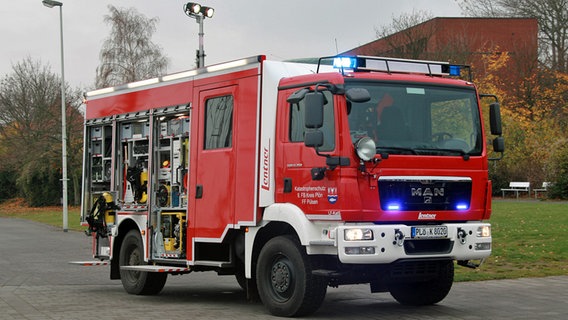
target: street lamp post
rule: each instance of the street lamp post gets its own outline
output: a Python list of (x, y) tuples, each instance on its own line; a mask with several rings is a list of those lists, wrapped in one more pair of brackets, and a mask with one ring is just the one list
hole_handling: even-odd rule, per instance
[(184, 11), (186, 15), (192, 18), (195, 18), (197, 23), (199, 24), (199, 48), (197, 52), (197, 60), (196, 58), (198, 68), (204, 67), (204, 60), (205, 56), (203, 42), (204, 35), (203, 26), (203, 22), (205, 18), (212, 18), (214, 13), (214, 9), (210, 7), (203, 6), (197, 3), (188, 2), (184, 7)]
[(51, 0), (43, 0), (42, 3), (48, 8), (59, 7), (60, 19), (60, 40), (61, 62), (61, 107), (62, 119), (61, 121), (62, 127), (62, 183), (63, 228), (64, 233), (68, 231), (68, 186), (67, 163), (67, 144), (66, 121), (65, 84), (64, 75), (64, 56), (63, 33), (63, 28), (62, 9), (63, 3)]

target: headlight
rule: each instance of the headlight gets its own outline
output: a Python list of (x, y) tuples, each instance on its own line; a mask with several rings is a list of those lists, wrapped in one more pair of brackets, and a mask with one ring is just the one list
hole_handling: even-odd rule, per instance
[(355, 143), (355, 147), (358, 157), (364, 161), (368, 161), (374, 158), (376, 154), (376, 146), (374, 140), (373, 140), (369, 137), (364, 137), (360, 139)]
[(354, 241), (369, 240), (373, 240), (373, 233), (371, 229), (368, 229), (356, 228), (354, 229), (346, 229), (344, 233), (344, 239), (347, 241)]
[(484, 226), (482, 226), (478, 227), (477, 232), (477, 237), (491, 237), (491, 227), (488, 225)]

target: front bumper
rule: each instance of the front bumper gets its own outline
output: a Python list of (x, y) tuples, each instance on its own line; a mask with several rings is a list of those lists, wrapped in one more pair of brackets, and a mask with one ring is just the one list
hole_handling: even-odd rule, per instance
[[(430, 258), (435, 259), (474, 260), (487, 258), (491, 253), (492, 240), (489, 223), (447, 223), (436, 226), (447, 227), (447, 235), (431, 238), (419, 238), (411, 233), (413, 226), (400, 224), (396, 225), (346, 225), (337, 227), (335, 234), (339, 259), (342, 263), (353, 264), (384, 264), (405, 259), (419, 259)], [(372, 231), (372, 239), (366, 240), (346, 240), (346, 230), (353, 235), (353, 229), (362, 229), (362, 233), (368, 235), (368, 231)]]

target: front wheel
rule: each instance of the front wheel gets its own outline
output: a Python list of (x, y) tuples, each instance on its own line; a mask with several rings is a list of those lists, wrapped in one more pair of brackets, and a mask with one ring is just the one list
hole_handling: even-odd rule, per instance
[(427, 281), (400, 282), (396, 281), (389, 284), (388, 287), (391, 294), (398, 302), (404, 305), (419, 306), (429, 305), (437, 303), (444, 299), (447, 295), (452, 287), (454, 275), (454, 266), (453, 261), (449, 260), (450, 261), (440, 261), (438, 265), (438, 275)]
[(312, 265), (310, 259), (298, 241), (288, 236), (280, 236), (269, 240), (260, 252), (257, 267), (257, 282), (260, 298), (271, 314), (278, 316), (301, 316), (313, 313), (320, 307), (325, 297), (327, 286), (325, 278), (314, 276), (312, 272)]
[[(120, 269), (121, 281), (125, 290), (130, 294), (145, 295), (153, 295), (159, 293), (163, 288), (167, 279), (167, 273), (140, 272), (142, 271), (124, 270)], [(119, 266), (136, 265), (140, 265), (144, 264), (143, 246), (140, 234), (137, 230), (131, 230), (126, 235), (122, 243), (119, 256)]]

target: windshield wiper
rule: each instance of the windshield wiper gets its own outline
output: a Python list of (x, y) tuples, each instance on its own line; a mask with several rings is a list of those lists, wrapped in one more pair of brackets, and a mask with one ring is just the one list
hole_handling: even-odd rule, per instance
[(415, 151), (435, 152), (446, 153), (456, 153), (464, 158), (464, 160), (469, 160), (470, 155), (463, 150), (461, 149), (453, 149), (435, 148), (416, 148)]
[(377, 152), (382, 151), (387, 153), (388, 155), (389, 151), (391, 151), (406, 152), (411, 154), (416, 155), (418, 154), (416, 150), (411, 148), (401, 147), (382, 146), (378, 146), (376, 149), (377, 149)]
[(444, 154), (456, 154), (462, 156), (465, 160), (469, 160), (470, 155), (461, 149), (454, 149), (432, 148), (416, 148), (400, 147), (384, 146), (380, 146), (376, 148), (378, 153), (382, 152), (388, 154), (394, 154), (392, 153), (401, 154), (407, 154), (418, 155), (424, 153), (433, 153), (441, 155)]

